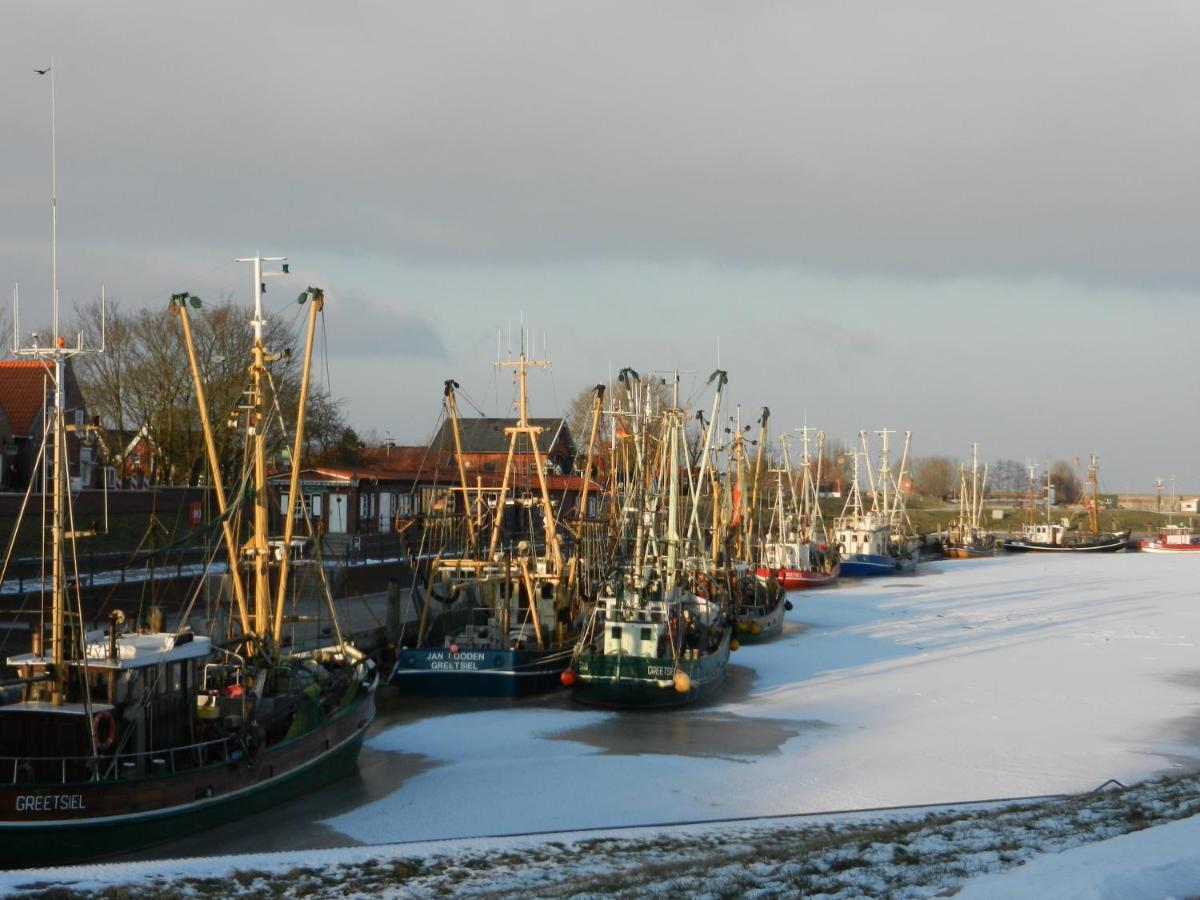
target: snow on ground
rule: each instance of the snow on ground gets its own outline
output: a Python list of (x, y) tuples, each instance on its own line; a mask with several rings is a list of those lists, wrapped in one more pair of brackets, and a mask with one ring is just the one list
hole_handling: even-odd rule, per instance
[(1125, 900), (1155, 900), (1159, 898), (1196, 896), (1200, 891), (1200, 817), (1194, 817), (1056, 853), (1038, 857), (1021, 867), (980, 877), (968, 883), (956, 896), (961, 900), (1008, 900), (1015, 897), (1054, 897), (1087, 900), (1106, 898)]
[[(376, 750), (424, 754), (439, 763), (373, 804), (328, 821), (333, 828), (364, 843), (641, 824), (733, 816), (774, 815), (1085, 791), (1113, 777), (1128, 783), (1198, 755), (1197, 738), (1178, 728), (1200, 700), (1196, 644), (1200, 631), (1196, 560), (1142, 554), (1031, 556), (923, 564), (918, 576), (862, 581), (827, 591), (796, 594), (789, 620), (813, 626), (766, 645), (741, 648), (733, 660), (757, 673), (750, 693), (708, 709), (665, 714), (526, 707), (440, 716), (392, 728), (369, 741)], [(785, 729), (784, 741), (754, 740), (769, 725)], [(630, 736), (614, 749), (597, 736), (606, 729)]]
[[(925, 898), (955, 894), (986, 897), (1139, 898), (1194, 895), (1200, 871), (1194, 856), (1200, 798), (1200, 776), (1193, 773), (1080, 796), (1044, 801), (763, 820), (389, 845), (0, 873), (0, 894), (61, 900), (89, 897), (391, 898), (457, 896), (501, 898), (522, 894), (543, 897), (695, 897), (699, 898), (820, 896), (832, 900), (868, 897)], [(1098, 849), (1077, 848), (1099, 840)]]

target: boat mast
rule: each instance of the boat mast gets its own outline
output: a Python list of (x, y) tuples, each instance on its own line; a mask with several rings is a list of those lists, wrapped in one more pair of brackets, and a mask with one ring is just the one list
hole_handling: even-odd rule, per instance
[(768, 422), (770, 415), (769, 407), (763, 406), (759, 422), (760, 425), (751, 490), (746, 553), (754, 554), (754, 543), (756, 536), (756, 525), (760, 514), (758, 505), (759, 495), (759, 488), (762, 472), (762, 466), (767, 434)]
[(976, 528), (983, 528), (979, 524), (982, 514), (982, 506), (986, 492), (986, 488), (989, 470), (989, 464), (985, 464), (980, 484), (979, 499), (974, 515)]
[(291, 469), (287, 507), (284, 514), (284, 531), (281, 557), (272, 627), (273, 646), (279, 647), (282, 634), (283, 616), (291, 554), (291, 542), (294, 531), (294, 511), (297, 505), (305, 432), (305, 422), (311, 373), (311, 363), (317, 316), (323, 312), (324, 291), (317, 287), (310, 287), (298, 296), (298, 302), (302, 304), (311, 299), (307, 324), (305, 347), (292, 455), (290, 461)]
[(787, 499), (790, 499), (790, 507), (784, 506), (779, 509), (779, 540), (783, 541), (794, 535), (802, 521), (802, 516), (793, 473), (790, 464), (790, 457), (788, 449), (788, 436), (785, 431), (780, 433), (781, 454), (783, 463), (783, 471), (786, 476), (788, 487)]
[[(65, 372), (68, 359), (86, 352), (80, 335), (75, 347), (68, 347), (60, 331), (60, 297), (57, 282), (57, 194), (56, 171), (56, 86), (53, 61), (45, 70), (36, 70), (39, 75), (51, 74), (51, 164), (50, 197), (52, 228), (52, 328), (51, 347), (40, 347), (36, 333), (30, 347), (20, 347), (19, 310), (14, 306), (14, 349), (16, 355), (30, 357), (40, 362), (51, 379), (52, 403), (48, 411), (50, 424), (43, 423), (42, 460), (46, 438), (53, 441), (49, 475), (51, 482), (51, 634), (50, 638), (51, 684), (51, 703), (60, 707), (66, 700), (66, 621), (68, 613), (67, 562), (64, 550), (65, 540), (95, 533), (68, 530), (68, 496), (65, 482), (70, 476), (66, 448), (66, 421)], [(42, 631), (35, 630), (33, 650), (41, 652)], [(43, 497), (47, 488), (43, 479)], [(81, 611), (79, 625), (83, 625)]]
[[(871, 462), (867, 432), (860, 429), (859, 435), (862, 459), (866, 464), (866, 468), (870, 493), (872, 499), (871, 512), (875, 513), (878, 509), (879, 503), (878, 492), (876, 487), (874, 467)], [(859, 501), (859, 515), (862, 516), (860, 496)], [(855, 481), (856, 487), (858, 480), (856, 476)], [(856, 451), (856, 466), (858, 454)]]
[(909, 527), (909, 533), (913, 531), (907, 513), (904, 497), (903, 485), (906, 474), (911, 438), (911, 431), (904, 431), (904, 442), (898, 475), (893, 483), (894, 491), (891, 513), (891, 522), (895, 527), (900, 524), (901, 518)]
[(1035, 476), (1038, 464), (1030, 460), (1027, 464), (1027, 492), (1026, 505), (1027, 509), (1026, 514), (1026, 524), (1030, 526), (1035, 525), (1036, 515), (1036, 497), (1034, 487)]
[(582, 484), (579, 496), (575, 527), (575, 549), (568, 574), (568, 588), (572, 587), (578, 578), (578, 563), (584, 549), (584, 523), (594, 460), (595, 445), (603, 409), (605, 390), (605, 384), (597, 384), (594, 389), (595, 393), (594, 398), (588, 444), (582, 478)]
[(805, 502), (807, 511), (808, 523), (808, 540), (816, 540), (816, 531), (819, 525), (821, 534), (821, 540), (826, 541), (828, 537), (820, 504), (820, 486), (823, 475), (823, 457), (825, 437), (825, 432), (820, 430), (817, 433), (817, 454), (815, 475), (811, 472), (811, 467), (807, 464), (805, 478), (808, 485), (808, 489)]
[[(860, 527), (863, 516), (863, 510), (859, 485), (859, 474), (860, 468), (859, 464), (860, 454), (858, 450), (851, 451), (852, 459), (852, 476), (849, 495), (844, 505), (840, 519), (842, 524), (835, 522), (835, 527)], [(844, 524), (848, 517), (851, 521), (849, 526)], [(860, 436), (864, 436), (865, 432), (860, 432)]]
[(230, 579), (243, 633), (250, 634), (250, 626), (244, 586), (239, 564), (239, 553), (233, 527), (226, 514), (227, 505), (220, 465), (209, 418), (203, 380), (199, 367), (191, 331), (188, 304), (199, 307), (201, 300), (186, 292), (172, 295), (170, 310), (180, 318), (185, 347), (193, 380), (193, 386), (212, 479), (223, 536), (230, 565)]
[(260, 638), (272, 632), (271, 621), (272, 607), (269, 582), (268, 501), (266, 486), (266, 427), (268, 412), (266, 399), (267, 363), (279, 357), (267, 352), (264, 342), (265, 319), (262, 298), (265, 287), (264, 277), (273, 277), (288, 273), (286, 263), (282, 272), (263, 273), (262, 262), (286, 262), (286, 257), (265, 257), (257, 256), (236, 260), (252, 264), (253, 280), (254, 317), (250, 322), (253, 332), (251, 373), (249, 431), (253, 438), (252, 450), (254, 481), (252, 531), (246, 546), (253, 570), (254, 617), (251, 630)]
[(473, 558), (477, 555), (477, 542), (474, 518), (475, 514), (471, 501), (463, 456), (460, 426), (457, 411), (455, 389), (460, 385), (452, 379), (447, 379), (444, 384), (444, 391), (454, 446), (456, 462), (460, 479), (470, 552)]
[(522, 333), (522, 345), (518, 359), (497, 362), (497, 368), (515, 368), (518, 385), (519, 418), (516, 426), (505, 429), (509, 444), (505, 468), (489, 545), (488, 557), (494, 560), (499, 541), (504, 505), (513, 471), (513, 460), (519, 438), (524, 434), (529, 440), (541, 492), (545, 545), (554, 564), (554, 574), (561, 573), (563, 565), (553, 510), (546, 481), (546, 475), (538, 440), (545, 429), (529, 424), (527, 410), (527, 373), (529, 366), (548, 368), (551, 363), (547, 360), (527, 360), (524, 348), (524, 334)]
[[(698, 483), (702, 491), (705, 480), (706, 471), (709, 466), (713, 435), (719, 418), (723, 389), (728, 380), (727, 372), (719, 369), (714, 371), (708, 380), (708, 384), (717, 383), (709, 421), (706, 429), (698, 477)], [(698, 547), (703, 545), (700, 528), (698, 504), (693, 504), (691, 512), (688, 535), (689, 541), (695, 541)], [(714, 529), (712, 540), (715, 561), (717, 537)], [(718, 501), (717, 492), (714, 490), (712, 500), (715, 511)]]
[(1091, 503), (1089, 511), (1089, 525), (1092, 535), (1099, 535), (1098, 510), (1098, 477), (1097, 473), (1098, 465), (1097, 454), (1093, 451), (1090, 457), (1088, 480), (1091, 496)]
[(809, 426), (805, 425), (800, 429), (802, 445), (802, 457), (801, 461), (802, 471), (799, 500), (797, 500), (793, 487), (793, 501), (799, 521), (807, 530), (811, 537), (815, 523), (814, 514), (810, 504), (811, 500), (810, 491), (815, 495), (813, 487), (813, 477), (810, 448)]
[(1046, 508), (1046, 520), (1048, 525), (1051, 520), (1051, 495), (1053, 488), (1052, 475), (1048, 462), (1047, 469), (1047, 474), (1045, 478), (1046, 486), (1045, 494)]
[(667, 556), (667, 571), (664, 575), (664, 586), (668, 588), (675, 586), (676, 565), (678, 560), (678, 548), (680, 539), (679, 526), (680, 481), (679, 474), (680, 413), (677, 407), (672, 407), (666, 418), (667, 426), (669, 430), (666, 443), (666, 457), (668, 485)]
[(976, 508), (979, 504), (979, 443), (971, 443), (971, 518), (970, 525), (972, 529), (979, 527), (979, 523), (976, 513)]

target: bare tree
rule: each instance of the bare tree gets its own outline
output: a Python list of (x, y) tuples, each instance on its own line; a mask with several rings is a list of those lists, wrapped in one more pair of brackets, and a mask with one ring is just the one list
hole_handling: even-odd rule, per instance
[(1052, 466), (1049, 474), (1055, 489), (1056, 502), (1071, 504), (1077, 503), (1082, 495), (1082, 484), (1071, 464), (1063, 460), (1058, 460)]
[[(853, 453), (844, 441), (834, 438), (825, 440), (821, 472), (821, 482), (818, 486), (819, 491), (843, 493), (849, 488), (853, 471)], [(815, 457), (810, 463), (815, 479), (817, 463)]]
[(928, 456), (915, 459), (912, 467), (914, 488), (917, 493), (925, 497), (944, 498), (955, 492), (958, 487), (958, 462), (943, 456)]
[(0, 309), (0, 358), (8, 358), (11, 354), (12, 346), (13, 330), (11, 318), (7, 309)]
[[(208, 477), (189, 363), (178, 324), (164, 309), (127, 312), (110, 302), (106, 322), (106, 353), (81, 356), (78, 375), (90, 408), (114, 433), (122, 448), (140, 431), (153, 448), (148, 476), (155, 483), (195, 483)], [(191, 317), (193, 338), (217, 453), (230, 483), (241, 467), (244, 449), (240, 424), (244, 416), (250, 382), (248, 367), (252, 342), (246, 311), (225, 297)], [(290, 449), (292, 421), (299, 392), (300, 360), (289, 351), (300, 341), (287, 324), (272, 319), (265, 340), (275, 353), (268, 365), (269, 416), (267, 426), (268, 454), (280, 464), (285, 464), (284, 449)], [(342, 440), (345, 429), (338, 407), (318, 386), (310, 394), (311, 426), (307, 429), (309, 442), (334, 444)], [(77, 323), (90, 345), (99, 345), (100, 310), (98, 300), (77, 310)]]
[(1000, 459), (993, 463), (990, 468), (988, 478), (988, 491), (996, 493), (1020, 493), (1025, 491), (1027, 486), (1027, 468), (1017, 460), (1007, 459)]

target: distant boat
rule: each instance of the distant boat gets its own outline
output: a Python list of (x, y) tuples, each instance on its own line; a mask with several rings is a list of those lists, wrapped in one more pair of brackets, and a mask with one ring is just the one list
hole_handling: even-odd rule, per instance
[[(785, 591), (827, 586), (834, 583), (840, 575), (841, 562), (835, 549), (829, 545), (821, 515), (816, 489), (823, 457), (824, 432), (818, 432), (817, 475), (814, 480), (808, 449), (808, 427), (803, 428), (803, 446), (801, 488), (797, 497), (788, 457), (786, 435), (780, 434), (785, 469), (777, 471), (777, 493), (771, 521), (762, 545), (757, 575), (763, 578), (774, 578)], [(791, 495), (789, 504), (783, 490), (783, 476), (786, 476)]]
[[(731, 562), (721, 574), (728, 586), (738, 639), (745, 644), (765, 642), (781, 634), (785, 610), (791, 606), (779, 581), (762, 572), (758, 562), (767, 554), (767, 547), (760, 536), (759, 521), (760, 511), (759, 496), (768, 431), (769, 409), (764, 406), (759, 422), (760, 426), (748, 508), (741, 505), (746, 493), (740, 487), (744, 482), (745, 444), (741, 427), (735, 430), (732, 443), (730, 481), (737, 486), (735, 492), (739, 502), (733, 504), (731, 525), (737, 523), (728, 545)], [(775, 514), (782, 513), (782, 479), (777, 477), (779, 501), (775, 508)], [(778, 515), (772, 515), (772, 526), (778, 521)]]
[[(1125, 550), (1130, 546), (1130, 534), (1128, 530), (1116, 532), (1101, 532), (1098, 522), (1098, 498), (1097, 457), (1092, 453), (1089, 468), (1090, 495), (1087, 501), (1089, 523), (1087, 530), (1074, 529), (1070, 527), (1070, 520), (1065, 518), (1057, 523), (1049, 521), (1053, 491), (1053, 483), (1048, 473), (1046, 479), (1045, 510), (1045, 522), (1027, 522), (1023, 527), (1021, 536), (1003, 540), (1003, 549), (1009, 553), (1036, 552), (1104, 553)], [(1033, 492), (1033, 474), (1036, 466), (1030, 465), (1030, 497)]]
[(773, 578), (761, 576), (749, 567), (743, 567), (734, 571), (732, 595), (736, 619), (735, 629), (738, 640), (744, 644), (763, 643), (781, 634), (785, 611), (791, 608), (791, 602), (786, 600), (785, 591), (780, 582)]
[(965, 468), (960, 465), (959, 514), (955, 521), (941, 538), (941, 544), (944, 555), (948, 558), (964, 559), (994, 556), (997, 549), (996, 536), (980, 525), (983, 497), (986, 491), (988, 467), (985, 463), (981, 484), (977, 463), (977, 444), (973, 444), (971, 478), (968, 484)]
[[(841, 515), (834, 523), (835, 547), (841, 558), (841, 575), (847, 577), (869, 577), (910, 572), (915, 569), (920, 555), (920, 543), (903, 527), (907, 523), (897, 482), (893, 481), (888, 460), (887, 431), (881, 432), (883, 440), (878, 478), (870, 474), (874, 500), (869, 511), (864, 510), (859, 482), (859, 452), (854, 453), (854, 471), (849, 495)], [(905, 450), (900, 469), (900, 481), (903, 477), (910, 435), (906, 434)], [(868, 455), (866, 432), (860, 432), (863, 457)]]
[(1167, 553), (1200, 553), (1200, 534), (1194, 532), (1190, 524), (1167, 524), (1160, 528), (1156, 536), (1152, 538), (1142, 540), (1139, 545), (1141, 550), (1146, 552)]

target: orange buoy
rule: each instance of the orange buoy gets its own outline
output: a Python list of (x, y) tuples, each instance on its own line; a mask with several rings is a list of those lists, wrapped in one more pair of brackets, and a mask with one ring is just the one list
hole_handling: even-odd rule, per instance
[(736, 639), (732, 639), (730, 643), (730, 651), (737, 651), (740, 647), (740, 642)]
[(576, 680), (576, 674), (574, 670), (570, 668), (566, 668), (561, 674), (559, 679), (564, 686), (568, 687), (572, 686)]
[(682, 693), (687, 693), (690, 689), (690, 678), (685, 672), (677, 672), (674, 678), (674, 687), (677, 692)]

